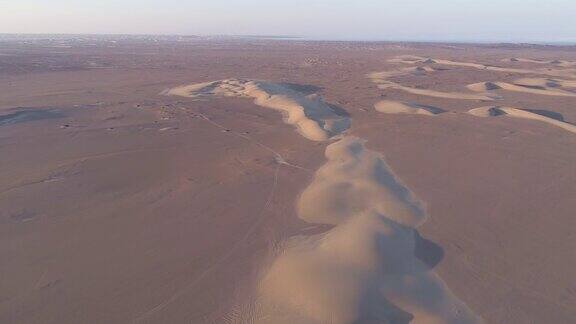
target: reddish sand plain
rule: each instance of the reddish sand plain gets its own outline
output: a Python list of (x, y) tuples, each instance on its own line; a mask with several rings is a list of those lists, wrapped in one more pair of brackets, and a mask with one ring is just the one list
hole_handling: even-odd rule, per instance
[(0, 323), (367, 323), (571, 323), (576, 316), (575, 256), (576, 152), (575, 48), (547, 46), (317, 42), (270, 40), (211, 40), (192, 38), (102, 38), (86, 39), (0, 39)]

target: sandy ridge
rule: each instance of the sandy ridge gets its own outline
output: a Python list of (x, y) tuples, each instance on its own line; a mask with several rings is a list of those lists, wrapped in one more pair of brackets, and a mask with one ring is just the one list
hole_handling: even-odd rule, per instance
[(218, 81), (182, 86), (164, 91), (164, 95), (174, 95), (195, 98), (202, 98), (212, 96), (243, 97), (253, 98), (257, 105), (281, 111), (285, 116), (284, 120), (287, 124), (294, 125), (303, 136), (313, 141), (324, 141), (345, 131), (350, 125), (349, 118), (339, 115), (317, 95), (306, 95), (293, 90), (284, 84), (253, 80), (229, 79)]
[(426, 96), (449, 99), (474, 100), (482, 100), (491, 101), (498, 98), (497, 96), (488, 94), (483, 94), (460, 92), (445, 92), (426, 89), (422, 89), (405, 86), (390, 80), (390, 78), (406, 75), (426, 75), (427, 72), (431, 72), (436, 71), (429, 67), (411, 67), (389, 71), (368, 73), (367, 77), (381, 89), (396, 89), (418, 95)]
[(576, 133), (576, 125), (571, 124), (563, 121), (558, 120), (539, 114), (527, 110), (516, 108), (511, 107), (491, 106), (481, 107), (472, 109), (467, 112), (470, 114), (479, 117), (495, 117), (504, 115), (516, 118), (534, 120), (546, 123), (556, 127), (558, 127), (570, 132)]
[(382, 113), (393, 114), (415, 114), (420, 115), (433, 116), (444, 112), (443, 109), (431, 106), (414, 103), (396, 101), (392, 100), (381, 100), (375, 104), (375, 110)]
[[(441, 59), (434, 59), (411, 55), (404, 55), (388, 60), (392, 63), (417, 64), (434, 64), (465, 67), (483, 70), (501, 72), (524, 74), (537, 74), (557, 77), (576, 78), (576, 68), (558, 69), (550, 69), (546, 68), (538, 69), (531, 69), (509, 68), (469, 62), (463, 62)], [(572, 65), (568, 65), (564, 67), (572, 67)]]
[(546, 64), (558, 66), (563, 67), (576, 67), (576, 62), (572, 61), (558, 60), (542, 60), (526, 58), (508, 58), (501, 61), (509, 63), (521, 62), (523, 63), (542, 64)]
[(421, 323), (478, 323), (482, 320), (453, 295), (437, 275), (426, 265), (414, 256), (416, 241), (416, 227), (426, 220), (426, 215), (417, 199), (394, 175), (379, 154), (366, 149), (361, 139), (348, 136), (328, 146), (326, 151), (327, 163), (317, 171), (314, 181), (302, 194), (298, 202), (299, 216), (309, 222), (336, 225), (333, 229), (324, 234), (303, 238), (294, 238), (274, 261), (261, 283), (260, 309), (254, 322), (265, 323), (392, 323), (402, 322)]
[(513, 83), (501, 82), (482, 82), (468, 85), (467, 88), (473, 91), (480, 92), (499, 90), (503, 90), (533, 94), (551, 96), (559, 96), (576, 97), (576, 92), (567, 91), (559, 88), (563, 85), (568, 85), (572, 84), (572, 81), (559, 80), (547, 82), (540, 79), (520, 79)]
[[(322, 234), (290, 239), (273, 259), (269, 268), (264, 270), (256, 299), (229, 315), (228, 322), (241, 317), (255, 323), (338, 323), (411, 321), (415, 323), (476, 323), (482, 320), (453, 295), (431, 268), (415, 257), (417, 233), (415, 228), (427, 219), (421, 203), (393, 173), (380, 154), (366, 149), (362, 140), (352, 136), (344, 136), (326, 148), (327, 163), (316, 172), (313, 182), (304, 190), (297, 202), (298, 216), (309, 223), (333, 225), (332, 229)], [(255, 104), (284, 111), (286, 123), (296, 125), (303, 136), (312, 140), (325, 140), (349, 127), (349, 120), (337, 115), (317, 97), (305, 96), (282, 85), (267, 82), (230, 79), (221, 81), (184, 86), (168, 90), (163, 94), (199, 98), (216, 95), (255, 98)], [(405, 108), (431, 113), (433, 109), (395, 103)]]

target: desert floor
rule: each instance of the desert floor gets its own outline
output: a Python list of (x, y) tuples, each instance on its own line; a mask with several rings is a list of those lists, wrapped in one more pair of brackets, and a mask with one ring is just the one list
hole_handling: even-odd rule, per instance
[[(393, 257), (417, 259), (428, 279), (439, 277), (450, 297), (486, 323), (571, 323), (576, 317), (576, 251), (576, 81), (576, 47), (519, 45), (412, 44), (177, 38), (8, 38), (0, 39), (0, 323), (202, 323), (283, 322), (258, 316), (261, 281), (274, 269), (290, 242), (333, 237), (346, 224), (303, 218), (296, 205), (317, 182), (317, 171), (327, 163), (326, 148), (352, 137), (364, 140), (366, 157), (381, 163), (421, 202), (427, 220), (410, 226), (407, 254)], [(321, 98), (336, 116), (350, 121), (349, 127), (316, 141), (283, 120), (281, 113), (244, 94), (168, 95), (179, 86), (231, 79), (264, 80), (302, 98)], [(334, 301), (352, 309), (331, 322), (377, 322), (353, 298)], [(426, 323), (426, 317), (388, 298), (397, 310), (391, 323)], [(310, 315), (309, 322), (330, 322), (321, 311), (329, 302), (299, 311)], [(345, 194), (336, 203), (348, 208)], [(334, 267), (357, 261), (344, 258)], [(438, 322), (459, 322), (442, 315)], [(303, 290), (301, 300), (315, 299)], [(299, 280), (279, 274), (281, 280)], [(327, 276), (331, 267), (321, 264)]]

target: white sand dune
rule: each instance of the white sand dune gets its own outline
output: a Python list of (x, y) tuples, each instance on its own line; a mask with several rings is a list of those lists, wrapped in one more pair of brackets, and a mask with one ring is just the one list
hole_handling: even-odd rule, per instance
[(412, 103), (403, 102), (390, 100), (381, 100), (375, 104), (375, 109), (380, 112), (390, 114), (415, 114), (433, 116), (441, 113), (445, 111), (436, 107)]
[(572, 65), (559, 65), (567, 68), (565, 69), (551, 69), (547, 68), (537, 69), (525, 69), (501, 67), (471, 62), (463, 62), (448, 60), (422, 57), (411, 55), (404, 55), (388, 60), (389, 62), (393, 63), (416, 64), (435, 64), (451, 66), (465, 67), (489, 71), (524, 74), (537, 74), (558, 77), (576, 78), (576, 68), (575, 70)]
[(253, 322), (269, 323), (392, 323), (477, 323), (482, 321), (452, 294), (438, 276), (414, 255), (416, 240), (415, 228), (427, 219), (419, 203), (410, 192), (391, 172), (380, 155), (365, 148), (362, 141), (353, 137), (345, 137), (339, 141), (328, 146), (326, 151), (327, 163), (317, 171), (314, 181), (302, 194), (297, 206), (300, 217), (309, 222), (336, 225), (330, 232), (307, 238), (295, 238), (288, 243), (283, 251), (273, 263), (261, 282), (259, 308)]
[(388, 80), (391, 78), (406, 75), (426, 75), (427, 72), (431, 72), (436, 71), (429, 67), (415, 67), (402, 69), (392, 71), (374, 72), (367, 75), (380, 89), (396, 89), (418, 95), (425, 96), (448, 99), (475, 100), (485, 100), (489, 101), (499, 98), (494, 95), (460, 92), (445, 92), (428, 89), (421, 89), (412, 87), (404, 86), (396, 82)]
[(167, 90), (163, 94), (197, 98), (213, 96), (246, 97), (253, 98), (257, 105), (278, 110), (284, 114), (286, 123), (297, 127), (298, 131), (306, 138), (316, 141), (324, 141), (345, 131), (350, 125), (349, 118), (338, 114), (317, 95), (306, 95), (292, 89), (284, 84), (253, 80), (228, 79), (226, 80), (182, 86)]
[[(418, 323), (476, 323), (481, 321), (467, 307), (453, 295), (438, 276), (422, 261), (415, 256), (417, 234), (415, 228), (426, 220), (426, 215), (420, 203), (390, 170), (380, 155), (365, 148), (362, 140), (351, 136), (341, 138), (326, 148), (327, 163), (316, 172), (314, 180), (301, 195), (296, 206), (299, 217), (310, 223), (332, 225), (332, 229), (322, 234), (294, 237), (283, 244), (278, 254), (263, 274), (258, 286), (258, 295), (240, 309), (241, 317), (252, 323), (346, 323), (370, 322), (385, 323), (407, 322)], [(317, 96), (306, 96), (284, 85), (265, 82), (232, 79), (180, 87), (168, 90), (164, 94), (199, 98), (216, 95), (254, 98), (257, 105), (281, 110), (287, 115), (286, 122), (297, 126), (303, 136), (312, 140), (324, 140), (347, 129), (350, 121), (336, 113)], [(409, 104), (395, 103), (417, 113), (439, 113), (438, 108)], [(411, 73), (423, 73), (420, 68), (410, 68)]]
[[(548, 86), (544, 81), (542, 84), (534, 85), (529, 83), (539, 83), (541, 79), (522, 79), (513, 83), (501, 82), (482, 82), (468, 85), (467, 88), (473, 91), (482, 92), (497, 90), (503, 90), (533, 94), (551, 96), (561, 96), (576, 97), (576, 93), (574, 92), (566, 91), (554, 86)], [(569, 84), (570, 84), (570, 81), (565, 81)], [(561, 84), (557, 83), (555, 84), (559, 85)]]
[(486, 106), (473, 109), (468, 112), (469, 114), (480, 117), (494, 117), (504, 115), (516, 118), (528, 119), (533, 120), (544, 122), (551, 125), (561, 128), (572, 133), (576, 133), (576, 125), (572, 125), (572, 124), (549, 117), (527, 110), (510, 107), (490, 106)]

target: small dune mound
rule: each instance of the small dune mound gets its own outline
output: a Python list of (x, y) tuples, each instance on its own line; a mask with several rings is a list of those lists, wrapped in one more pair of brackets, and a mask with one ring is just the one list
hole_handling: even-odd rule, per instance
[(493, 82), (485, 82), (484, 84), (485, 88), (487, 91), (491, 91), (499, 89), (501, 89), (501, 87), (497, 84)]
[(576, 97), (576, 93), (571, 91), (560, 89), (562, 87), (569, 87), (576, 86), (576, 82), (574, 81), (539, 78), (527, 78), (514, 81), (514, 83), (500, 82), (482, 82), (468, 85), (467, 88), (473, 91), (478, 92), (492, 91), (500, 89), (508, 91), (550, 96), (561, 96)]
[(493, 117), (502, 115), (506, 114), (505, 112), (498, 107), (478, 107), (480, 108), (475, 108), (468, 111), (469, 114), (479, 117)]
[(296, 90), (303, 89), (292, 84), (274, 83), (264, 81), (235, 79), (217, 81), (183, 86), (163, 91), (164, 95), (174, 95), (195, 98), (203, 98), (212, 96), (241, 97), (253, 98), (256, 105), (281, 111), (285, 116), (284, 120), (287, 124), (294, 125), (303, 136), (313, 141), (324, 141), (345, 131), (351, 125), (348, 117), (334, 110), (331, 105), (324, 102), (321, 97), (314, 94), (303, 93)]
[(406, 63), (411, 64), (416, 63), (420, 63), (426, 60), (427, 59), (419, 56), (411, 55), (402, 55), (388, 60), (388, 62), (393, 63)]
[(532, 110), (509, 107), (490, 106), (473, 109), (467, 112), (470, 114), (479, 117), (492, 117), (504, 115), (516, 118), (527, 119), (543, 122), (563, 129), (576, 134), (576, 126), (572, 124), (563, 121), (561, 115), (557, 113), (541, 110)]
[(434, 68), (426, 66), (418, 66), (420, 67), (415, 67), (411, 69), (407, 69), (407, 71), (410, 71), (414, 73), (419, 73), (434, 72), (436, 71)]
[(383, 100), (375, 103), (375, 109), (379, 112), (390, 114), (413, 114), (433, 116), (442, 113), (446, 111), (436, 107), (425, 105), (397, 101), (387, 100)]
[(502, 89), (502, 88), (498, 83), (494, 82), (482, 82), (473, 84), (467, 86), (468, 89), (478, 92), (491, 91)]

